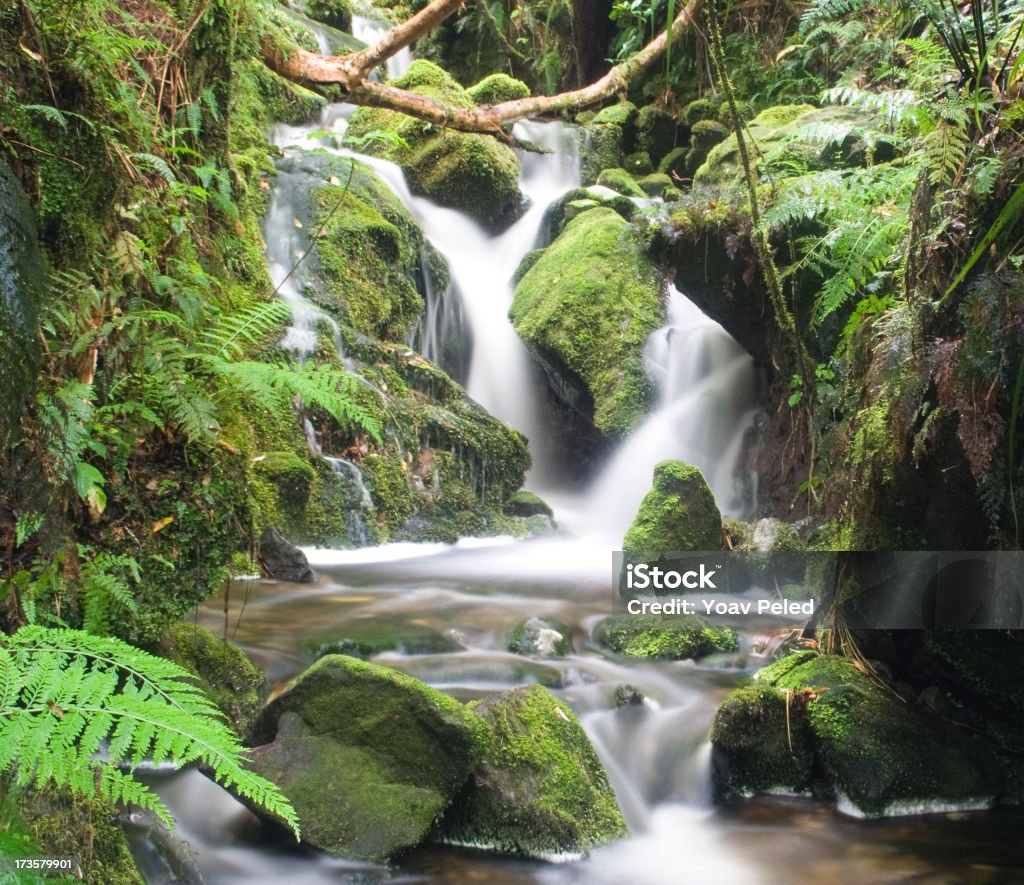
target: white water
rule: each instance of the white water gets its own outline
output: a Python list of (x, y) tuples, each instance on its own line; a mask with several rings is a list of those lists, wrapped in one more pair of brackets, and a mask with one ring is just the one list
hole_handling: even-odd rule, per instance
[[(386, 23), (359, 15), (352, 15), (352, 36), (368, 45), (372, 45), (380, 40), (389, 30)], [(394, 79), (401, 76), (408, 68), (412, 61), (411, 50), (407, 46), (387, 60), (386, 66), (389, 79)]]

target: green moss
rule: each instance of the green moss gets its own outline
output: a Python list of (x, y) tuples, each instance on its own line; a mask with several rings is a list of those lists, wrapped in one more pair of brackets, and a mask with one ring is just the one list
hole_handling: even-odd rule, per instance
[[(518, 187), (519, 165), (516, 155), (505, 145), (490, 137), (437, 129), (430, 124), (395, 112), (373, 109), (360, 109), (352, 117), (346, 136), (350, 143), (359, 144), (363, 150), (396, 162), (406, 171), (411, 189), (440, 203), (466, 212), (488, 227), (497, 228), (511, 220), (518, 212), (521, 198)], [(476, 107), (473, 98), (445, 71), (428, 61), (417, 59), (401, 78), (393, 82), (395, 86), (463, 108)], [(372, 139), (364, 145), (359, 141), (372, 132), (391, 134), (391, 139)]]
[(670, 176), (662, 173), (652, 173), (641, 178), (636, 182), (640, 189), (649, 197), (660, 197), (673, 188), (673, 182)]
[(688, 175), (695, 175), (709, 157), (712, 148), (727, 139), (729, 131), (725, 126), (712, 120), (701, 120), (692, 127), (691, 134), (691, 145), (685, 157), (685, 169)]
[(623, 541), (623, 550), (632, 553), (648, 553), (696, 550), (716, 550), (721, 548), (721, 517), (713, 496), (699, 469), (680, 461), (665, 461), (655, 466), (653, 486), (642, 501), (639, 511)]
[(379, 861), (421, 842), (491, 742), (488, 726), (455, 700), (402, 673), (341, 655), (327, 655), (290, 683), (266, 708), (253, 727), (251, 756), (254, 769), (273, 779), (291, 800), (302, 820), (304, 840), (331, 853), (354, 859)]
[(553, 512), (550, 506), (541, 498), (535, 494), (527, 491), (519, 491), (512, 495), (505, 503), (505, 512), (512, 516), (527, 517), (532, 515), (541, 514), (551, 517)]
[(513, 100), (529, 97), (531, 93), (528, 85), (521, 81), (502, 73), (490, 75), (466, 90), (467, 95), (478, 105), (491, 105)]
[(238, 647), (203, 628), (191, 623), (179, 623), (172, 626), (154, 652), (175, 662), (196, 675), (199, 685), (224, 714), (231, 728), (239, 735), (245, 735), (262, 704), (262, 697), (267, 677)]
[(585, 185), (593, 184), (602, 170), (621, 166), (624, 150), (628, 143), (627, 133), (623, 126), (610, 123), (598, 124), (595, 120), (580, 130), (579, 145), (581, 183)]
[(623, 162), (623, 168), (630, 174), (634, 176), (640, 176), (650, 174), (653, 170), (653, 165), (649, 154), (645, 151), (637, 151), (628, 155)]
[(719, 628), (699, 616), (615, 615), (601, 621), (594, 632), (594, 639), (611, 650), (631, 657), (678, 660), (700, 657), (717, 652), (737, 651), (739, 646), (736, 632), (727, 628)]
[(718, 799), (727, 801), (759, 791), (782, 788), (792, 791), (803, 791), (811, 788), (814, 759), (813, 737), (803, 711), (803, 703), (790, 700), (788, 708), (785, 694), (765, 684), (755, 684), (732, 692), (716, 711), (711, 730), (713, 786)]
[(645, 413), (653, 391), (643, 363), (643, 350), (647, 337), (662, 322), (659, 276), (644, 252), (638, 233), (611, 209), (603, 207), (587, 211), (573, 219), (518, 284), (509, 317), (534, 355), (565, 380), (565, 387), (574, 391), (579, 410), (591, 409), (595, 426), (608, 436), (619, 436), (634, 428)]
[(317, 632), (305, 638), (302, 643), (303, 649), (318, 659), (330, 654), (346, 655), (365, 659), (389, 651), (398, 651), (409, 655), (450, 653), (461, 649), (457, 643), (428, 627), (412, 622), (397, 624), (392, 620), (356, 619), (347, 622), (343, 627)]
[(638, 185), (631, 174), (622, 168), (604, 169), (597, 178), (597, 185), (610, 188), (623, 195), (633, 197), (643, 197), (647, 195)]
[(115, 823), (118, 813), (112, 804), (50, 787), (37, 792), (0, 788), (0, 855), (33, 854), (39, 856), (77, 858), (82, 870), (82, 879), (70, 877), (60, 879), (15, 875), (14, 881), (27, 883), (84, 882), (88, 885), (142, 885), (144, 880), (137, 867), (124, 833)]
[(254, 473), (265, 480), (272, 489), (273, 499), (270, 503), (271, 511), (265, 524), (274, 523), (279, 525), (287, 532), (289, 528), (301, 522), (309, 497), (311, 487), (316, 475), (309, 462), (288, 451), (281, 452), (268, 452), (253, 464)]
[(621, 126), (632, 125), (638, 112), (636, 106), (630, 102), (622, 102), (604, 108), (598, 112), (592, 122), (597, 125), (610, 124)]
[(807, 723), (814, 740), (817, 763), (832, 787), (866, 814), (881, 814), (899, 802), (975, 802), (989, 798), (997, 791), (1000, 777), (991, 753), (979, 735), (972, 735), (921, 708), (911, 706), (868, 677), (850, 659), (803, 653), (794, 661), (780, 661), (758, 677), (760, 681), (782, 691), (805, 692)]
[(418, 226), (395, 195), (367, 165), (346, 158), (322, 157), (321, 161), (325, 183), (313, 190), (316, 212), (312, 227), (323, 232), (315, 241), (325, 293), (352, 327), (363, 333), (386, 339), (401, 339), (407, 332), (424, 306), (415, 282), (420, 268), (423, 237)]
[(709, 99), (700, 98), (691, 102), (683, 109), (683, 119), (688, 126), (693, 127), (698, 123), (702, 121), (717, 121), (719, 118), (719, 104)]
[(648, 154), (651, 159), (656, 161), (663, 157), (675, 147), (677, 134), (677, 124), (675, 118), (669, 112), (651, 105), (647, 105), (639, 110), (636, 122), (637, 136), (637, 147)]
[(322, 22), (342, 31), (349, 31), (351, 27), (353, 8), (351, 0), (303, 0), (302, 8), (306, 15), (317, 21)]
[(589, 849), (628, 835), (626, 827), (601, 762), (572, 712), (545, 689), (534, 684), (483, 700), (474, 710), (493, 731), (492, 745), (445, 819), (441, 833), (446, 841), (491, 849), (522, 856), (542, 858), (582, 854)]

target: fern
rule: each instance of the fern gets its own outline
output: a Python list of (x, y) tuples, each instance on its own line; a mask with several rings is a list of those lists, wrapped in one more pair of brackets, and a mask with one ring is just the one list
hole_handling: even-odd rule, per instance
[(0, 772), (11, 772), (20, 785), (65, 786), (79, 793), (150, 810), (172, 827), (170, 812), (148, 788), (130, 774), (142, 761), (169, 762), (178, 767), (197, 762), (208, 767), (219, 782), (286, 823), (298, 838), (300, 834), (296, 812), (276, 785), (243, 767), (243, 750), (227, 727), (219, 711), (191, 681), (187, 670), (117, 640), (94, 636), (80, 631), (29, 626), (8, 637), (0, 637)]
[(258, 303), (244, 310), (222, 316), (209, 328), (202, 333), (204, 342), (216, 356), (227, 358), (234, 357), (241, 357), (247, 347), (254, 346), (271, 334), (290, 317), (290, 308), (285, 301), (276, 300), (268, 303)]
[(131, 158), (134, 162), (149, 166), (163, 178), (168, 185), (178, 185), (178, 180), (177, 176), (165, 159), (151, 153), (132, 153)]

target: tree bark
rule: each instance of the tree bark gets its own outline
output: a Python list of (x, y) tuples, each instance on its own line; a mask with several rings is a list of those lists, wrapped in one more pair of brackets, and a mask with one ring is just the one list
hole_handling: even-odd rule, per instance
[(295, 46), (289, 47), (286, 53), (270, 39), (263, 41), (263, 61), (279, 74), (294, 81), (310, 84), (337, 84), (346, 90), (346, 100), (352, 104), (398, 111), (444, 127), (469, 132), (500, 134), (504, 125), (524, 118), (566, 111), (577, 111), (598, 104), (627, 89), (631, 81), (654, 65), (666, 51), (669, 38), (674, 42), (693, 27), (704, 0), (691, 0), (676, 17), (670, 30), (663, 32), (640, 51), (615, 67), (598, 80), (582, 88), (550, 96), (536, 96), (470, 109), (453, 107), (437, 100), (368, 80), (369, 73), (378, 65), (433, 28), (456, 10), (461, 0), (436, 0), (415, 16), (393, 29), (373, 47), (345, 56), (324, 57)]

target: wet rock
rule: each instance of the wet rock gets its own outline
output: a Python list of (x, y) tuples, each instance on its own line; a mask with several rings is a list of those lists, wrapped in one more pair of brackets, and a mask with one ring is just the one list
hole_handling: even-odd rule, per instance
[(267, 526), (262, 533), (259, 540), (258, 558), (262, 572), (266, 577), (294, 583), (314, 583), (317, 578), (304, 553), (289, 541), (273, 526)]
[(516, 654), (546, 657), (561, 657), (573, 652), (571, 632), (566, 626), (555, 621), (534, 617), (519, 625), (514, 629), (507, 642), (508, 649)]
[(593, 632), (594, 640), (609, 649), (631, 657), (676, 660), (696, 658), (717, 652), (736, 651), (739, 647), (737, 634), (731, 629), (719, 627), (696, 615), (613, 615), (600, 622)]
[(597, 180), (597, 186), (606, 187), (620, 194), (630, 197), (642, 197), (646, 196), (631, 174), (622, 167), (605, 169), (601, 172)]
[(685, 158), (685, 169), (687, 174), (693, 176), (709, 158), (710, 150), (728, 138), (728, 130), (725, 126), (713, 120), (702, 120), (692, 125), (690, 147)]
[(385, 652), (394, 651), (412, 655), (441, 654), (460, 650), (461, 646), (452, 639), (424, 625), (371, 619), (350, 621), (341, 627), (311, 635), (303, 641), (303, 647), (317, 659), (329, 654), (340, 654), (366, 659)]
[(457, 701), (402, 673), (340, 655), (328, 655), (295, 679), (262, 711), (250, 734), (252, 768), (280, 785), (300, 816), (305, 842), (337, 856), (377, 862), (413, 846), (424, 839), (481, 758), (490, 738), (487, 723)]
[(637, 181), (639, 188), (649, 197), (661, 197), (665, 195), (667, 191), (673, 188), (673, 181), (667, 174), (656, 172), (644, 176)]
[(171, 626), (154, 653), (173, 661), (195, 675), (201, 688), (223, 713), (232, 729), (241, 736), (247, 732), (261, 706), (266, 682), (266, 675), (235, 645), (194, 624), (181, 622)]
[(613, 704), (618, 708), (636, 706), (643, 706), (645, 698), (642, 692), (634, 686), (629, 684), (617, 686), (613, 695)]
[(660, 160), (676, 146), (679, 133), (677, 121), (673, 115), (664, 110), (648, 105), (639, 110), (636, 122), (637, 135), (636, 139), (638, 148), (646, 152), (653, 160)]
[(653, 390), (644, 363), (644, 349), (648, 335), (663, 322), (660, 276), (646, 254), (641, 236), (609, 207), (587, 210), (568, 223), (553, 243), (518, 282), (510, 315), (517, 332), (547, 373), (551, 389), (561, 401), (610, 439), (630, 432), (646, 414)]
[(572, 711), (542, 687), (534, 685), (492, 696), (476, 706), (474, 711), (493, 729), (493, 742), (441, 825), (444, 841), (534, 858), (549, 859), (582, 856), (587, 850), (628, 835), (626, 826), (601, 762)]
[(712, 730), (716, 791), (723, 800), (770, 787), (791, 790), (811, 789), (820, 794), (836, 796), (845, 808), (868, 816), (927, 809), (987, 805), (999, 793), (1002, 775), (986, 739), (926, 709), (906, 702), (862, 672), (850, 659), (805, 652), (787, 656), (759, 672), (758, 685), (733, 692), (718, 711)]
[(682, 461), (664, 461), (655, 466), (653, 486), (642, 501), (639, 511), (623, 541), (623, 550), (632, 553), (647, 553), (695, 550), (716, 550), (721, 548), (722, 540), (721, 516), (710, 489), (699, 469)]
[(512, 495), (505, 504), (505, 512), (509, 515), (520, 517), (527, 517), (535, 515), (553, 516), (553, 512), (549, 505), (536, 494), (525, 491), (519, 491)]

